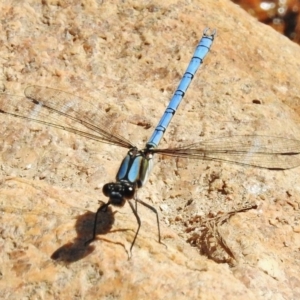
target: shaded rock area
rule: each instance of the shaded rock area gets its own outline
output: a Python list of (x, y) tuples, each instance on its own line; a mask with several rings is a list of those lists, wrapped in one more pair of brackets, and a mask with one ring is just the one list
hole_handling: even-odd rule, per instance
[(261, 22), (267, 24), (282, 34), (288, 37), (292, 40), (299, 44), (300, 38), (300, 26), (299, 1), (295, 0), (283, 0), (285, 1), (275, 0), (268, 1), (260, 0), (232, 0), (232, 2), (238, 4), (246, 11), (253, 16), (254, 16)]
[[(130, 247), (137, 225), (129, 206), (109, 209), (106, 214), (101, 214), (96, 241), (85, 248), (84, 242), (91, 237), (94, 215), (101, 202), (107, 201), (101, 191), (103, 184), (113, 180), (126, 150), (76, 136), (68, 132), (0, 114), (0, 275), (0, 298), (21, 299), (300, 299), (300, 269), (300, 168), (282, 171), (274, 171), (223, 163), (159, 157), (148, 182), (138, 193), (138, 197), (159, 210), (163, 245), (158, 243), (155, 214), (143, 207), (138, 208), (142, 226), (130, 259)], [(217, 36), (210, 52), (196, 76), (161, 143), (161, 147), (175, 146), (227, 135), (255, 134), (300, 139), (300, 84), (300, 47), (267, 26), (259, 23), (231, 1), (150, 1), (48, 1), (1, 1), (0, 70), (1, 89), (7, 95), (1, 95), (0, 101), (17, 97), (24, 102), (23, 89), (32, 84), (60, 89), (83, 97), (83, 105), (89, 105), (102, 112), (125, 137), (141, 148), (150, 136), (180, 80), (205, 27), (217, 28)], [(229, 213), (249, 206), (253, 208), (234, 214)]]

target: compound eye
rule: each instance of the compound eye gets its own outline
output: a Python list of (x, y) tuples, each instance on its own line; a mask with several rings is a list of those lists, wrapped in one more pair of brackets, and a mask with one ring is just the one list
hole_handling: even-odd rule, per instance
[(124, 195), (124, 198), (128, 199), (132, 199), (134, 197), (135, 191), (135, 190), (133, 186), (126, 186), (124, 190), (123, 197)]
[(105, 184), (102, 189), (103, 194), (107, 197), (111, 197), (110, 196), (112, 190), (112, 186), (109, 182), (108, 184)]

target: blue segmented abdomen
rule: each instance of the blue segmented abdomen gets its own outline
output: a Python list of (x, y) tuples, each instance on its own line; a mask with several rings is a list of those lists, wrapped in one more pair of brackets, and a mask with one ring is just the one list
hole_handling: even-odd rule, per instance
[(153, 133), (151, 137), (148, 141), (146, 145), (148, 149), (157, 147), (160, 141), (164, 134), (167, 127), (176, 111), (186, 92), (196, 72), (202, 63), (205, 57), (209, 51), (214, 39), (215, 31), (208, 35), (208, 29), (206, 29), (198, 45), (185, 73), (169, 104), (164, 113)]

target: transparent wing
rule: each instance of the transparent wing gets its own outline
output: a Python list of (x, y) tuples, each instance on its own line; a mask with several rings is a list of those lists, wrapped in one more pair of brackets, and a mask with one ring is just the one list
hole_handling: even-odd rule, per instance
[(4, 94), (0, 94), (0, 113), (5, 113), (10, 115), (44, 124), (48, 126), (59, 128), (82, 136), (102, 142), (117, 145), (126, 148), (134, 147), (131, 143), (114, 130), (115, 123), (101, 112), (97, 107), (90, 102), (72, 94), (58, 90), (50, 88), (38, 86), (30, 86), (25, 89), (25, 97), (18, 97), (14, 95)]
[(262, 136), (249, 135), (245, 136), (229, 136), (205, 141), (198, 143), (188, 145), (180, 148), (168, 149), (155, 149), (153, 152), (171, 156), (186, 157), (196, 159), (222, 161), (270, 169), (280, 170), (294, 168), (300, 166), (300, 160), (299, 156), (300, 152), (300, 141), (298, 140), (267, 136)]

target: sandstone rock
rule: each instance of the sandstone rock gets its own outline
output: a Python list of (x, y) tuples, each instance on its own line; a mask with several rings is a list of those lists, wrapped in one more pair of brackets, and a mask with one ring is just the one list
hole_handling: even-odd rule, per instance
[[(160, 213), (163, 245), (158, 243), (155, 215), (143, 207), (139, 208), (142, 226), (130, 259), (129, 250), (137, 225), (128, 205), (110, 209), (99, 224), (97, 241), (85, 248), (84, 243), (91, 235), (94, 215), (101, 201), (107, 201), (101, 191), (102, 184), (112, 181), (126, 150), (84, 139), (62, 131), (0, 114), (0, 121), (0, 183), (1, 227), (0, 292), (1, 298), (89, 299), (300, 299), (299, 264), (299, 209), (300, 203), (299, 168), (285, 171), (273, 171), (216, 162), (189, 161), (182, 159), (156, 158), (156, 165), (148, 183), (139, 192), (139, 198), (156, 207), (169, 207)], [(163, 3), (134, 1), (119, 2), (99, 1), (29, 1), (23, 2), (5, 1), (0, 4), (1, 24), (0, 34), (1, 84), (7, 93), (23, 96), (24, 87), (34, 84), (56, 88), (93, 100), (93, 104), (104, 112), (125, 136), (140, 147), (147, 141), (178, 84), (205, 27), (217, 28), (218, 33), (210, 54), (197, 74), (161, 144), (164, 147), (228, 135), (258, 134), (300, 139), (299, 114), (299, 71), (300, 62), (299, 47), (270, 28), (259, 23), (240, 8), (228, 1), (186, 2), (171, 0)], [(236, 214), (219, 226), (218, 230), (234, 255), (234, 261), (211, 235), (207, 249), (202, 246), (200, 220), (205, 217), (217, 218), (248, 203), (256, 204), (258, 208)]]

